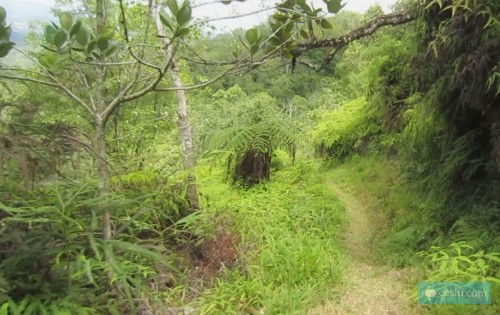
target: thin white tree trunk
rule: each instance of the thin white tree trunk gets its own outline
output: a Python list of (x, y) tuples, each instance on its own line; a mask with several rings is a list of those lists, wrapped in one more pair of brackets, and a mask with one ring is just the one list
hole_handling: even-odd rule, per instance
[[(180, 89), (177, 90), (178, 108), (178, 125), (180, 133), (183, 155), (183, 168), (188, 172), (187, 183), (187, 196), (191, 210), (199, 210), (199, 203), (195, 173), (196, 157), (193, 141), (192, 131), (189, 119), (188, 110), (187, 98), (184, 90)], [(180, 76), (178, 64), (172, 59), (171, 73), (172, 79), (175, 87), (179, 88), (183, 88), (184, 86)]]
[[(96, 118), (95, 134), (94, 145), (94, 151), (97, 166), (98, 170), (99, 179), (98, 188), (99, 195), (102, 196), (107, 192), (108, 172), (107, 159), (107, 151), (105, 135), (105, 127), (103, 123)], [(111, 239), (111, 225), (110, 214), (107, 209), (103, 209), (102, 224), (102, 229), (103, 239), (107, 240)]]
[[(104, 195), (107, 191), (108, 172), (107, 165), (107, 152), (105, 132), (105, 127), (106, 121), (97, 113), (94, 118), (96, 137), (94, 141), (96, 161), (98, 167), (99, 179), (99, 194), (100, 196)], [(106, 90), (104, 90), (105, 70), (102, 66), (96, 66), (97, 78), (96, 87), (98, 91), (96, 100), (98, 113), (103, 113), (106, 106), (105, 99)], [(106, 19), (105, 0), (96, 0), (96, 31), (98, 35), (103, 31), (106, 26)], [(102, 218), (102, 231), (104, 240), (111, 240), (111, 223), (110, 214), (107, 209), (102, 209), (103, 213)]]
[(154, 0), (152, 0), (150, 14), (155, 23), (157, 33), (161, 36), (164, 47), (164, 54), (166, 61), (171, 60), (171, 75), (174, 87), (179, 88), (176, 93), (178, 101), (178, 125), (180, 133), (183, 156), (183, 167), (187, 172), (187, 196), (189, 204), (191, 210), (195, 211), (199, 209), (199, 201), (195, 174), (196, 158), (191, 127), (189, 119), (187, 99), (185, 91), (183, 89), (184, 85), (180, 76), (178, 63), (173, 58), (173, 49), (165, 35), (165, 31), (159, 15), (159, 7)]

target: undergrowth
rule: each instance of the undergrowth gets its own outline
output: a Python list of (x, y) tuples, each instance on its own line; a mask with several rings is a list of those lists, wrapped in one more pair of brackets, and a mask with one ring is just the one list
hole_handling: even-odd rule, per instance
[[(446, 247), (433, 246), (428, 251), (424, 251), (419, 254), (424, 258), (424, 265), (426, 281), (441, 282), (445, 281), (450, 282), (488, 282), (492, 284), (492, 305), (436, 305), (432, 307), (428, 306), (425, 309), (428, 314), (479, 314), (490, 315), (497, 314), (500, 310), (500, 304), (499, 302), (500, 294), (499, 290), (500, 286), (500, 253), (496, 252), (486, 252), (482, 250), (479, 251), (467, 242), (455, 242)], [(416, 298), (416, 292), (414, 292), (414, 298)]]
[[(275, 173), (273, 182), (258, 185), (252, 188), (244, 190), (234, 188), (223, 181), (224, 175), (221, 169), (205, 169), (201, 171), (200, 189), (204, 200), (205, 213), (198, 218), (207, 228), (215, 231), (219, 229), (237, 231), (239, 241), (237, 262), (233, 268), (227, 268), (221, 263), (219, 267), (219, 276), (209, 285), (205, 285), (201, 293), (194, 302), (201, 314), (304, 314), (306, 307), (320, 303), (339, 282), (345, 266), (338, 235), (344, 220), (344, 210), (341, 204), (331, 193), (313, 164), (300, 163)], [(225, 222), (220, 226), (213, 226), (214, 222)]]
[[(160, 298), (161, 294), (150, 290), (149, 285), (160, 273), (171, 272), (180, 274), (162, 241), (141, 239), (138, 235), (144, 226), (135, 226), (130, 214), (153, 211), (153, 204), (144, 196), (132, 199), (119, 194), (96, 197), (95, 189), (85, 184), (71, 185), (44, 185), (32, 192), (32, 197), (23, 203), (13, 201), (10, 206), (0, 202), (0, 213), (2, 217), (0, 249), (0, 303), (3, 314), (21, 315), (40, 314), (121, 314), (131, 313), (144, 300)], [(99, 206), (104, 204), (122, 220), (114, 222), (118, 231), (126, 231), (131, 233), (116, 233), (115, 238), (110, 240), (100, 239), (100, 230), (98, 226)]]

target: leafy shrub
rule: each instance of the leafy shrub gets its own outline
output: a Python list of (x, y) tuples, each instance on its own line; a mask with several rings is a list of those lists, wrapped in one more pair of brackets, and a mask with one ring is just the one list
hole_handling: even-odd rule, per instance
[(421, 254), (426, 260), (425, 268), (429, 276), (429, 280), (434, 281), (459, 281), (463, 282), (476, 281), (491, 281), (500, 284), (500, 253), (496, 252), (488, 253), (481, 251), (476, 252), (474, 247), (465, 242), (457, 242), (449, 245), (448, 248), (433, 246), (429, 251), (421, 252)]
[(312, 136), (317, 154), (324, 157), (332, 157), (342, 159), (356, 152), (360, 152), (365, 149), (371, 137), (379, 132), (378, 128), (371, 124), (367, 114), (368, 104), (365, 98), (358, 98), (354, 100), (346, 103), (334, 110), (323, 114), (318, 125), (313, 131)]
[(0, 293), (0, 304), (14, 314), (118, 314), (138, 305), (132, 299), (148, 289), (147, 283), (157, 274), (157, 265), (163, 265), (169, 270), (177, 270), (161, 253), (166, 253), (162, 243), (147, 244), (156, 248), (154, 252), (130, 236), (119, 233), (124, 230), (124, 226), (133, 227), (133, 219), (126, 222), (116, 221), (118, 232), (113, 240), (105, 241), (100, 236), (100, 228), (98, 220), (101, 209), (105, 207), (122, 219), (127, 208), (136, 208), (140, 201), (136, 199), (127, 199), (119, 195), (108, 195), (97, 198), (95, 189), (85, 185), (60, 185), (58, 186), (44, 186), (32, 192), (33, 198), (21, 204), (17, 203), (10, 206), (0, 202), (0, 212), (3, 218), (0, 230), (2, 237), (0, 243), (0, 282), (2, 286)]
[(499, 299), (500, 297), (500, 252), (492, 252), (478, 251), (472, 246), (466, 242), (458, 242), (452, 243), (447, 247), (433, 247), (429, 250), (420, 253), (425, 261), (425, 271), (427, 276), (426, 281), (443, 282), (488, 282), (492, 283), (492, 301), (493, 305), (482, 305), (478, 306), (468, 305), (442, 305), (438, 308), (429, 309), (431, 314), (497, 314), (498, 307), (500, 307)]

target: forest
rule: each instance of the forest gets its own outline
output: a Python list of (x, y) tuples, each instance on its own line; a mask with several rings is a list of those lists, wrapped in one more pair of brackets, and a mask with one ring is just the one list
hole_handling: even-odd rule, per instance
[[(33, 21), (23, 44), (15, 41), (7, 7), (0, 6), (0, 315), (63, 315), (284, 314), (335, 315), (500, 314), (500, 0), (398, 0), (389, 13), (376, 4), (362, 14), (344, 9), (345, 3), (353, 0), (297, 0), (255, 1), (255, 13), (270, 11), (268, 20), (254, 27), (219, 32), (209, 21), (195, 17), (194, 12), (208, 6), (232, 6), (245, 0), (147, 0), (55, 0), (52, 21)], [(488, 303), (421, 303), (421, 282), (487, 283), (491, 290)]]

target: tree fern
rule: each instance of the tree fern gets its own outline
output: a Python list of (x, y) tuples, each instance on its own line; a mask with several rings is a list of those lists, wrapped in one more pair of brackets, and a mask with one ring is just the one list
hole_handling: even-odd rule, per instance
[(226, 158), (228, 174), (232, 173), (234, 182), (242, 180), (245, 185), (249, 186), (268, 179), (270, 174), (271, 160), (274, 150), (281, 148), (286, 150), (293, 158), (295, 154), (296, 132), (296, 128), (288, 121), (275, 118), (259, 122), (251, 125), (230, 127), (213, 133), (208, 137), (205, 143), (206, 151), (220, 155), (222, 152)]

